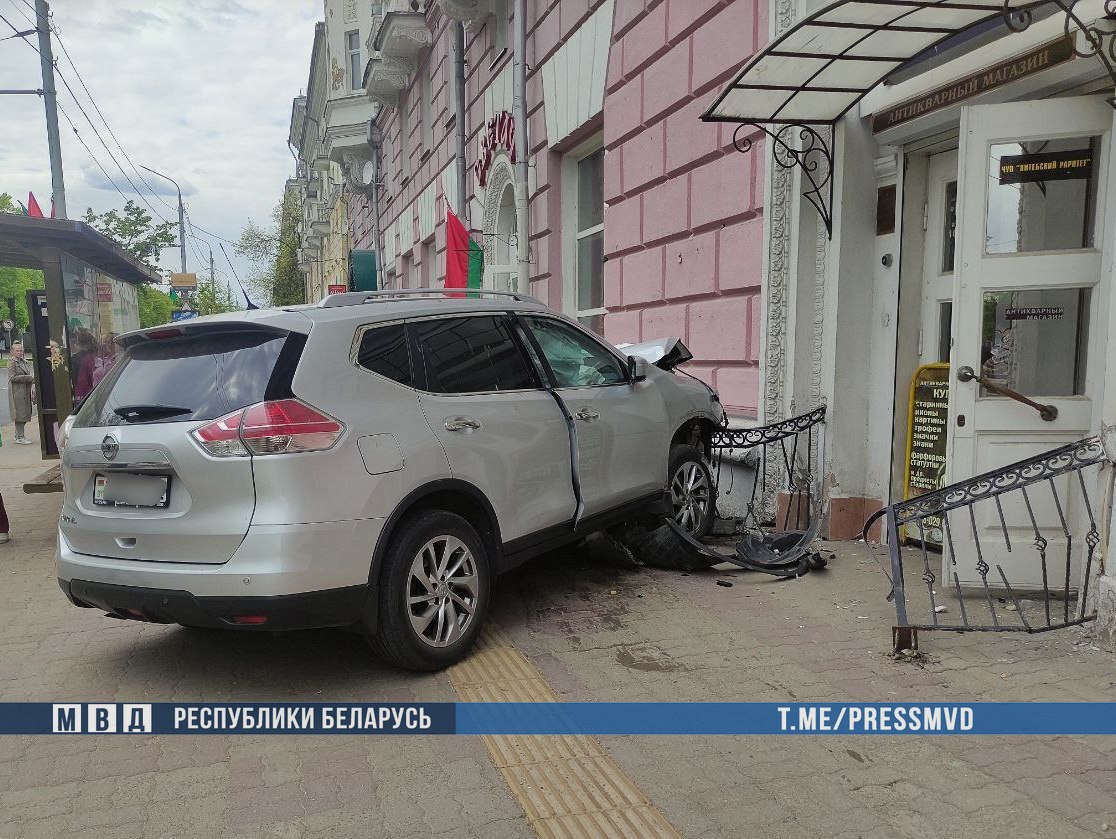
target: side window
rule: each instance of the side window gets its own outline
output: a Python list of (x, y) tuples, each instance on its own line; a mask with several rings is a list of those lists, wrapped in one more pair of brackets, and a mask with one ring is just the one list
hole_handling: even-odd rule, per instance
[(367, 329), (362, 335), (357, 354), (357, 364), (361, 367), (407, 386), (414, 386), (407, 346), (405, 327), (402, 323)]
[(588, 336), (557, 320), (549, 318), (526, 317), (525, 321), (541, 348), (555, 376), (556, 386), (560, 388), (611, 385), (627, 382), (627, 374), (620, 362), (607, 350)]
[(413, 324), (421, 354), (427, 390), (437, 393), (463, 393), (520, 390), (536, 387), (526, 361), (512, 337), (506, 318), (480, 316), (476, 317), (448, 318), (421, 322)]

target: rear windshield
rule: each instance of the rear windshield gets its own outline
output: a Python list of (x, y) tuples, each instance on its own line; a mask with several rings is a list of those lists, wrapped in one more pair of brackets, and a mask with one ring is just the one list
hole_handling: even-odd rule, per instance
[(96, 427), (149, 422), (180, 422), (207, 421), (259, 402), (291, 396), (290, 383), (306, 336), (273, 329), (265, 330), (254, 329), (231, 332), (207, 332), (180, 338), (143, 341), (120, 351), (114, 359), (89, 358), (103, 378), (77, 411), (74, 427)]

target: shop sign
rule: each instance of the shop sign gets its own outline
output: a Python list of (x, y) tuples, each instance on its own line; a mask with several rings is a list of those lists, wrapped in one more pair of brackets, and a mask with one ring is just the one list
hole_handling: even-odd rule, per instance
[(478, 184), (482, 188), (486, 186), (488, 173), (496, 152), (503, 149), (509, 153), (512, 163), (516, 163), (515, 144), (515, 127), (513, 115), (507, 111), (501, 111), (489, 119), (481, 137), (480, 146), (481, 151), (479, 159), (473, 164), (473, 172)]
[(1007, 321), (1024, 320), (1054, 320), (1064, 318), (1065, 310), (1064, 306), (1051, 306), (1047, 307), (1006, 307), (1005, 312), (1005, 317)]
[(338, 294), (344, 293), (348, 291), (348, 286), (343, 284), (331, 284), (327, 286), (329, 295)]
[(109, 303), (113, 302), (113, 291), (111, 281), (107, 280), (98, 280), (96, 284), (97, 303)]
[(1069, 60), (1073, 57), (1073, 46), (1071, 38), (1063, 38), (939, 88), (926, 94), (911, 99), (873, 116), (872, 130), (877, 133), (911, 120), (956, 104), (1012, 82), (1032, 75)]
[(1016, 155), (1000, 157), (999, 167), (999, 184), (1005, 184), (1044, 182), (1054, 180), (1086, 179), (1090, 177), (1093, 163), (1093, 155), (1091, 149), (1087, 149)]
[[(912, 381), (910, 393), (908, 425), (907, 458), (905, 473), (905, 499), (910, 499), (936, 490), (945, 486), (949, 400), (949, 365), (940, 363), (919, 366)], [(923, 520), (921, 531), (908, 528), (903, 535), (906, 539), (940, 547), (943, 541), (941, 517), (928, 517)]]

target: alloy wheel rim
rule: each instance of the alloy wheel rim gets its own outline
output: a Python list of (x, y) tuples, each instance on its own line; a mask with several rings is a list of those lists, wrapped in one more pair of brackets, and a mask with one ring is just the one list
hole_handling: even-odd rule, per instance
[(407, 613), (414, 632), (421, 641), (431, 647), (444, 648), (458, 641), (471, 625), (476, 609), (479, 592), (476, 563), (471, 551), (460, 539), (452, 536), (437, 536), (422, 546), (412, 562), (405, 594)]
[(709, 514), (709, 510), (712, 494), (709, 480), (704, 470), (696, 463), (691, 461), (683, 464), (676, 470), (670, 484), (670, 490), (674, 522), (689, 534), (700, 530)]

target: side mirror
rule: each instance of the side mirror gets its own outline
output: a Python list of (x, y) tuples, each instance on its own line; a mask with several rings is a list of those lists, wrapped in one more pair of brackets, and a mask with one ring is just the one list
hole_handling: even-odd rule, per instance
[(634, 383), (646, 379), (647, 375), (647, 363), (645, 359), (633, 356), (628, 356), (628, 366), (629, 380)]

